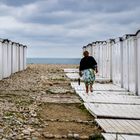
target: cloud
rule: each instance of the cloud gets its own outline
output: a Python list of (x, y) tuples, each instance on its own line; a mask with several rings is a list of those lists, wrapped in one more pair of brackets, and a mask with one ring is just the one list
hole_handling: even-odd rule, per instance
[(139, 29), (140, 17), (140, 0), (125, 0), (121, 1), (107, 0), (80, 0), (82, 1), (76, 0), (18, 0), (1, 0), (0, 5), (0, 34), (1, 38), (8, 38), (15, 41), (20, 42), (29, 46), (29, 50), (28, 55), (30, 57), (76, 57), (81, 57), (81, 52), (82, 46), (94, 41), (99, 40), (105, 40), (109, 38), (115, 38), (123, 35), (127, 33), (135, 33)]

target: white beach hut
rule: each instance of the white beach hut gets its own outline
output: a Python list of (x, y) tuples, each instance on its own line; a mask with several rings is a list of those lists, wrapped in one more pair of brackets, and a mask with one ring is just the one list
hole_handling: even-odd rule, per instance
[(136, 40), (137, 50), (137, 62), (136, 62), (138, 67), (137, 68), (137, 76), (138, 80), (137, 78), (138, 84), (138, 95), (140, 95), (140, 29), (138, 32), (137, 30), (136, 36), (137, 42)]
[(102, 54), (101, 41), (96, 41), (95, 45), (96, 43), (96, 49), (97, 53), (96, 58), (95, 57), (98, 67), (98, 72), (99, 76), (102, 76)]
[(103, 76), (103, 62), (104, 62), (103, 58), (104, 56), (103, 51), (104, 43), (106, 42), (102, 41), (97, 41), (97, 46), (99, 50), (98, 49), (99, 57), (99, 65), (98, 63), (99, 74), (102, 78)]
[(9, 42), (6, 38), (4, 41), (3, 39), (2, 46), (3, 46), (2, 49), (3, 63), (2, 61), (3, 69), (3, 78), (5, 78), (9, 76), (8, 73), (8, 42)]
[(23, 48), (23, 61), (24, 59), (23, 66), (24, 71), (27, 67), (26, 56), (27, 58), (27, 46), (24, 45)]
[(21, 44), (19, 44), (19, 69), (21, 72), (24, 68), (24, 46)]
[(8, 75), (9, 77), (12, 73), (12, 43), (9, 39), (7, 43), (8, 51)]
[(112, 46), (114, 45), (115, 41), (114, 39), (110, 39), (105, 42), (107, 42), (107, 46), (105, 47), (107, 47), (106, 54), (106, 59), (107, 61), (106, 64), (107, 62), (106, 67), (106, 72), (107, 70), (106, 77), (109, 78), (111, 81), (112, 77)]
[(86, 46), (83, 46), (83, 52), (86, 51)]
[(17, 65), (16, 61), (17, 57), (16, 52), (17, 51), (16, 44), (15, 42), (12, 42), (12, 73), (15, 73), (17, 69)]
[(112, 77), (113, 83), (120, 86), (121, 88), (122, 86), (122, 81), (123, 81), (122, 77), (123, 73), (122, 68), (122, 38), (118, 38), (114, 40), (116, 41), (115, 42), (112, 46)]
[(86, 50), (88, 51), (90, 56), (92, 56), (92, 51), (93, 53), (92, 48), (92, 44), (91, 43), (86, 46)]
[(104, 41), (102, 43), (102, 57), (103, 55), (102, 60), (102, 66), (103, 64), (102, 69), (102, 77), (107, 78), (107, 60), (108, 62), (107, 51), (108, 51), (107, 48), (107, 43), (108, 42)]
[[(90, 43), (92, 44), (92, 55), (96, 60), (97, 52), (96, 52), (96, 43), (95, 42)], [(97, 61), (97, 60), (96, 61)]]
[(122, 80), (123, 78), (123, 86), (122, 87), (128, 90), (129, 88), (129, 60), (128, 62), (129, 58), (129, 40), (128, 42), (129, 35), (124, 35), (122, 38), (122, 44), (123, 42), (122, 51), (122, 64), (123, 76)]
[(137, 50), (136, 39), (136, 35), (135, 35), (133, 36), (132, 36), (128, 38), (129, 42), (129, 91), (131, 91), (137, 94), (137, 66), (138, 68), (137, 61)]
[(100, 53), (99, 49), (100, 51), (99, 47), (99, 43), (98, 42), (94, 42), (95, 46), (94, 44), (95, 48), (94, 46), (95, 50), (95, 59), (97, 63), (97, 64), (99, 68), (99, 51)]
[(3, 77), (3, 43), (2, 45), (3, 39), (0, 39), (0, 81)]

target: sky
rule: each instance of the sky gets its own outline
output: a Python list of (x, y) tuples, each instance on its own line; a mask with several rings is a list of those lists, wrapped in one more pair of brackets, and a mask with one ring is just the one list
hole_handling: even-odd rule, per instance
[(28, 50), (27, 57), (56, 58), (78, 58), (82, 56), (82, 47), (92, 42), (99, 40), (107, 40), (110, 38), (116, 38), (124, 35), (125, 34), (132, 34), (136, 32), (140, 27), (140, 0), (0, 0), (0, 38), (8, 39), (28, 46)]

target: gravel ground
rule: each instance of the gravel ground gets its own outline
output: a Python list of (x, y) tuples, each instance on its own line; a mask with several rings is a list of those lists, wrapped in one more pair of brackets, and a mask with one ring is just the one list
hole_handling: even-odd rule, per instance
[(70, 81), (65, 75), (63, 71), (64, 68), (77, 68), (77, 65), (40, 65), (32, 64), (27, 66), (26, 70), (16, 73), (7, 78), (0, 81), (0, 139), (5, 140), (35, 140), (58, 139), (89, 139), (90, 134), (100, 134), (101, 130), (96, 124), (93, 117), (87, 112), (83, 106), (82, 102), (71, 87), (70, 85)]

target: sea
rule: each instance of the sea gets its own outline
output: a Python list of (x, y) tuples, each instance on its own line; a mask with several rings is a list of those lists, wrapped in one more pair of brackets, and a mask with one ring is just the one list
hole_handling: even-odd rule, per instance
[(82, 58), (27, 58), (27, 64), (79, 64), (80, 63), (80, 59)]

